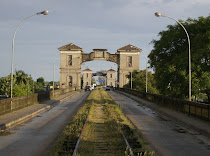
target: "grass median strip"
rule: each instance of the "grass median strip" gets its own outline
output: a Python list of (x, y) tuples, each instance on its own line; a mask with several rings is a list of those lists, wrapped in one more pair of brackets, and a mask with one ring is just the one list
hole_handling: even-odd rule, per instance
[[(80, 136), (80, 142), (79, 147), (77, 151), (77, 155), (83, 156), (108, 155), (115, 155), (119, 156), (124, 155), (129, 155), (129, 151), (127, 150), (125, 142), (122, 136), (122, 132), (124, 134), (130, 145), (135, 156), (149, 150), (142, 140), (140, 135), (122, 112), (120, 107), (118, 107), (106, 92), (102, 88), (98, 87), (93, 91), (85, 102), (82, 108), (78, 112), (71, 123), (65, 128), (62, 135), (57, 144), (50, 153), (51, 156), (62, 155), (72, 155), (76, 144), (79, 137)], [(81, 136), (80, 133), (87, 118), (87, 121)]]

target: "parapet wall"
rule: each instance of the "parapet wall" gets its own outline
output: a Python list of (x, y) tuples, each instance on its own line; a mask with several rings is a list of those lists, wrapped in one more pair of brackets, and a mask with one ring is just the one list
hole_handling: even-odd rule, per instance
[(37, 103), (47, 100), (49, 100), (60, 95), (73, 91), (74, 89), (72, 86), (71, 88), (59, 89), (54, 91), (54, 97), (53, 95), (53, 91), (45, 91), (33, 94), (28, 96), (16, 97), (13, 98), (11, 104), (11, 98), (0, 100), (0, 115), (2, 115), (16, 110), (24, 108)]

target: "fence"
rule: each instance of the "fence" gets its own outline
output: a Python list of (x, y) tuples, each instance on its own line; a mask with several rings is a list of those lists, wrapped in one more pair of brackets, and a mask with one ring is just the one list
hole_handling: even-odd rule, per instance
[(190, 115), (198, 117), (206, 120), (210, 120), (210, 104), (205, 104), (196, 102), (188, 101), (176, 98), (169, 97), (161, 95), (154, 94), (138, 91), (125, 88), (120, 88), (119, 90), (123, 91), (128, 93), (139, 97), (155, 103), (161, 106), (166, 107), (170, 109), (185, 113), (189, 114)]
[[(49, 99), (53, 98), (53, 91), (45, 91), (37, 93), (28, 96), (16, 97), (12, 98), (12, 104), (11, 102), (11, 98), (0, 100), (0, 115), (8, 113), (22, 108), (27, 107), (36, 103), (41, 102), (45, 100), (49, 100)], [(54, 97), (56, 97), (63, 94), (67, 93), (74, 90), (74, 88), (66, 88), (64, 89), (59, 89), (54, 91)]]
[(11, 104), (11, 100), (10, 98), (2, 100), (0, 100), (0, 115), (16, 110), (26, 107), (27, 107), (36, 103), (38, 103), (37, 99), (37, 95), (39, 94), (35, 93), (37, 94), (29, 95), (30, 96), (15, 97), (12, 99), (12, 103)]

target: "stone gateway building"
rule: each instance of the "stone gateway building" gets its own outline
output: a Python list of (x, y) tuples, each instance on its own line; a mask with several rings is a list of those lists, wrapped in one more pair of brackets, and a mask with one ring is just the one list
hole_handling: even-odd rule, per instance
[[(118, 65), (117, 74), (117, 83), (119, 87), (123, 87), (124, 85), (128, 83), (128, 79), (126, 77), (131, 71), (135, 70), (139, 71), (139, 55), (142, 50), (130, 44), (127, 45), (118, 49), (116, 53), (114, 54), (107, 52), (107, 49), (93, 49), (93, 52), (89, 53), (84, 53), (82, 48), (73, 44), (74, 43), (70, 43), (68, 44), (58, 48), (60, 52), (60, 87), (62, 88), (71, 87), (69, 86), (79, 89), (81, 88), (81, 67), (82, 63), (89, 61), (100, 60), (109, 61), (117, 64)], [(107, 84), (112, 84), (112, 86), (115, 86), (115, 80), (112, 79), (110, 74), (114, 71), (109, 70), (107, 73)], [(91, 77), (92, 80), (92, 71), (89, 69), (85, 69), (87, 70), (83, 70), (83, 78), (91, 73), (90, 77)], [(86, 86), (88, 82), (88, 86), (89, 85), (89, 81), (82, 82)], [(114, 79), (115, 77), (115, 72), (113, 76)]]

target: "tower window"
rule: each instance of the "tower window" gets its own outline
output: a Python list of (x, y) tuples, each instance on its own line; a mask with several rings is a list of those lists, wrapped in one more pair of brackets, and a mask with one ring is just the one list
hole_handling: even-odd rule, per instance
[(70, 65), (71, 67), (72, 63), (72, 55), (68, 55), (68, 65)]
[(112, 74), (110, 74), (110, 78), (112, 78)]
[(72, 80), (73, 82), (72, 77), (72, 76), (69, 76), (69, 86), (72, 86)]
[(128, 67), (132, 67), (132, 56), (127, 56), (127, 65)]

